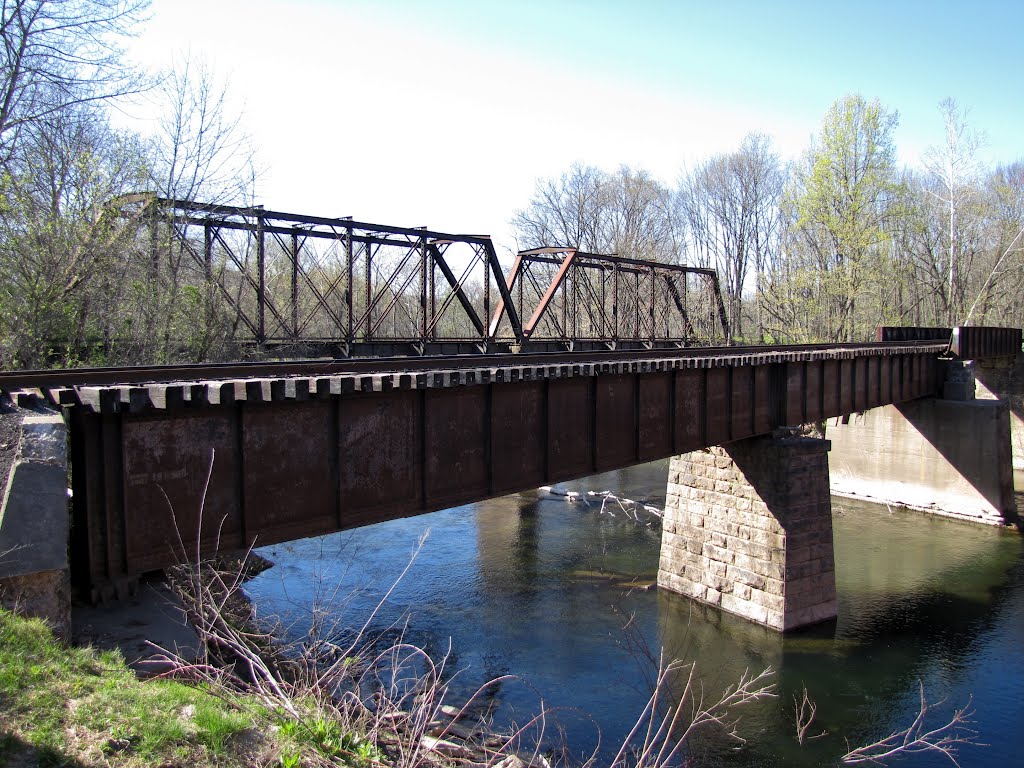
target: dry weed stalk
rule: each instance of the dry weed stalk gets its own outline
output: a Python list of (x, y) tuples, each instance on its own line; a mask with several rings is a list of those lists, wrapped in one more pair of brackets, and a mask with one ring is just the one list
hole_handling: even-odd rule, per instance
[[(353, 761), (364, 766), (384, 760), (397, 768), (439, 765), (472, 758), (476, 764), (494, 764), (513, 755), (527, 766), (538, 761), (543, 728), (526, 755), (520, 752), (529, 729), (544, 721), (545, 711), (511, 734), (480, 733), (477, 726), (488, 726), (487, 715), (480, 715), (471, 729), (458, 722), (473, 722), (470, 713), (485, 690), (512, 678), (504, 677), (486, 682), (459, 708), (445, 704), (452, 676), (447, 674), (448, 652), (438, 662), (422, 649), (404, 641), (404, 629), (382, 649), (376, 637), (369, 637), (372, 623), (414, 563), (428, 536), (420, 537), (405, 566), (354, 634), (344, 632), (340, 618), (329, 620), (330, 607), (314, 606), (310, 629), (300, 641), (282, 645), (273, 631), (263, 631), (255, 625), (252, 609), (241, 587), (248, 575), (251, 550), (228, 569), (203, 556), (199, 533), (214, 461), (212, 452), (201, 497), (195, 551), (188, 552), (175, 522), (181, 564), (170, 570), (170, 581), (200, 642), (195, 662), (163, 648), (155, 663), (171, 667), (164, 675), (204, 682), (227, 699), (240, 692), (257, 697), (273, 712), (314, 737), (318, 724), (334, 723), (341, 733), (359, 735), (349, 744), (374, 744), (386, 751), (358, 755), (342, 747), (320, 756), (325, 763)], [(396, 626), (373, 633), (383, 637)]]
[[(673, 764), (691, 736), (699, 730), (712, 726), (720, 727), (730, 737), (740, 742), (746, 741), (737, 732), (738, 717), (732, 712), (735, 708), (761, 699), (774, 696), (774, 683), (767, 682), (773, 673), (770, 667), (755, 676), (745, 670), (735, 685), (729, 687), (714, 701), (707, 703), (702, 685), (696, 675), (697, 667), (695, 662), (685, 663), (677, 660), (665, 663), (663, 655), (660, 660), (653, 690), (645, 708), (622, 744), (611, 765), (615, 767), (660, 768)], [(672, 678), (681, 673), (686, 675), (682, 692), (674, 700), (670, 692)]]
[(797, 741), (802, 747), (808, 738), (815, 739), (828, 735), (826, 730), (814, 736), (808, 737), (807, 733), (814, 720), (816, 713), (816, 704), (810, 697), (805, 685), (803, 689), (802, 698), (798, 699), (794, 694), (793, 702)]
[(971, 728), (973, 712), (970, 698), (964, 707), (955, 710), (949, 720), (939, 727), (927, 730), (925, 719), (930, 710), (945, 703), (929, 704), (925, 697), (923, 682), (920, 682), (920, 709), (911, 725), (875, 742), (848, 751), (841, 759), (846, 764), (870, 763), (881, 765), (886, 760), (897, 755), (925, 752), (937, 752), (949, 759), (954, 765), (959, 766), (956, 756), (957, 749), (963, 744), (976, 744), (977, 732)]

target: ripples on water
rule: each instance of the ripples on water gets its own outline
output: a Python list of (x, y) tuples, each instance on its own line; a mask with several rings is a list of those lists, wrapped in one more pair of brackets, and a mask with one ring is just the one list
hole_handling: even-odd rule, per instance
[[(568, 504), (564, 498), (537, 491), (262, 550), (276, 565), (246, 586), (262, 615), (281, 615), (297, 637), (306, 632), (311, 605), (333, 602), (332, 613), (350, 625), (360, 625), (405, 566), (421, 534), (429, 529), (429, 538), (411, 569), (373, 622), (377, 629), (407, 621), (407, 639), (439, 655), (452, 648), (450, 669), (459, 669), (454, 691), (464, 696), (490, 678), (512, 673), (522, 680), (492, 690), (503, 717), (523, 721), (543, 703), (556, 709), (571, 753), (580, 758), (595, 749), (606, 764), (647, 700), (643, 657), (631, 650), (621, 626), (629, 617), (649, 648), (696, 661), (704, 689), (713, 696), (746, 670), (775, 669), (779, 696), (745, 710), (740, 731), (749, 740), (741, 750), (712, 737), (692, 745), (700, 764), (750, 766), (836, 764), (846, 745), (870, 742), (912, 722), (922, 681), (930, 701), (947, 700), (936, 713), (936, 723), (973, 697), (981, 746), (963, 747), (963, 766), (1016, 765), (1024, 688), (1024, 547), (1019, 534), (834, 498), (833, 503), (839, 618), (835, 623), (784, 636), (669, 593), (636, 588), (656, 579), (661, 530), (598, 511), (600, 505)], [(581, 490), (607, 490), (662, 507), (668, 462), (657, 462), (564, 485)], [(792, 698), (806, 687), (819, 708), (811, 733), (828, 732), (801, 747), (796, 744)], [(908, 766), (949, 765), (942, 756), (922, 755), (899, 761)]]

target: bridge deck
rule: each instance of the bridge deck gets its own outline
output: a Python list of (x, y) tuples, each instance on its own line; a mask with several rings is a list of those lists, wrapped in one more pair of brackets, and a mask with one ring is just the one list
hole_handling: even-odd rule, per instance
[(300, 538), (441, 509), (767, 433), (780, 426), (806, 423), (938, 393), (948, 339), (864, 344), (705, 348), (621, 352), (417, 357), (9, 373), (0, 374), (0, 388), (21, 404), (44, 401), (67, 407), (71, 425), (73, 504), (72, 578), (93, 599), (117, 592), (141, 574), (202, 553)]
[[(582, 356), (352, 361), (206, 369), (84, 373), (37, 383), (22, 394), (70, 402), (74, 498), (73, 579), (96, 598), (115, 591), (139, 574), (218, 547), (233, 549), (309, 536), (441, 509), (765, 433), (781, 425), (808, 422), (933, 394), (939, 387), (941, 342), (816, 347), (682, 350), (676, 355)], [(102, 377), (123, 379), (119, 384), (97, 384)]]
[(377, 392), (398, 389), (422, 389), (611, 374), (664, 372), (675, 370), (838, 360), (924, 353), (937, 355), (947, 351), (948, 342), (933, 340), (860, 344), (819, 344), (772, 346), (741, 346), (594, 352), (474, 355), (314, 360), (32, 371), (0, 373), (0, 389), (23, 407), (45, 402), (55, 406), (83, 406), (94, 412), (122, 412), (140, 413), (177, 407), (306, 399), (358, 392)]

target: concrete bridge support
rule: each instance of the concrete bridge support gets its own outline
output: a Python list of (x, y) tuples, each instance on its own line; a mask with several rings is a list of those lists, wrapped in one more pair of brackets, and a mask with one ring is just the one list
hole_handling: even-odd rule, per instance
[(69, 518), (67, 489), (66, 430), (61, 413), (26, 413), (22, 420), (20, 438), (0, 509), (0, 606), (46, 619), (57, 635), (65, 639), (70, 638), (70, 589), (68, 555)]
[(845, 425), (839, 420), (830, 420), (826, 428), (833, 447), (831, 459), (832, 491), (837, 494), (993, 525), (1018, 523), (1014, 500), (1008, 403), (995, 400), (952, 401), (930, 398), (875, 409), (851, 416)]
[(954, 362), (947, 376), (943, 398), (925, 398), (879, 408), (827, 422), (827, 432), (832, 445), (830, 461), (832, 493), (993, 525), (1020, 525), (1014, 495), (1011, 430), (1012, 402), (988, 396), (984, 399), (975, 399), (974, 365), (969, 362)]
[(975, 361), (974, 371), (976, 380), (975, 398), (983, 400), (1002, 400), (1008, 403), (1013, 469), (1024, 470), (1024, 351), (1014, 356), (1006, 356)]
[(754, 437), (674, 457), (670, 467), (658, 580), (659, 586), (696, 599), (782, 632), (836, 617), (837, 612), (828, 467), (828, 440), (800, 435), (794, 430), (782, 430), (771, 436)]

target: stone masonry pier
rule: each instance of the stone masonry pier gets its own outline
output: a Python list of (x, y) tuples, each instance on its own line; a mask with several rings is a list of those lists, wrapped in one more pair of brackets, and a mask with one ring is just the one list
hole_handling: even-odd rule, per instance
[(836, 617), (836, 599), (827, 441), (784, 429), (771, 436), (759, 436), (673, 457), (670, 464), (658, 585), (783, 632)]

